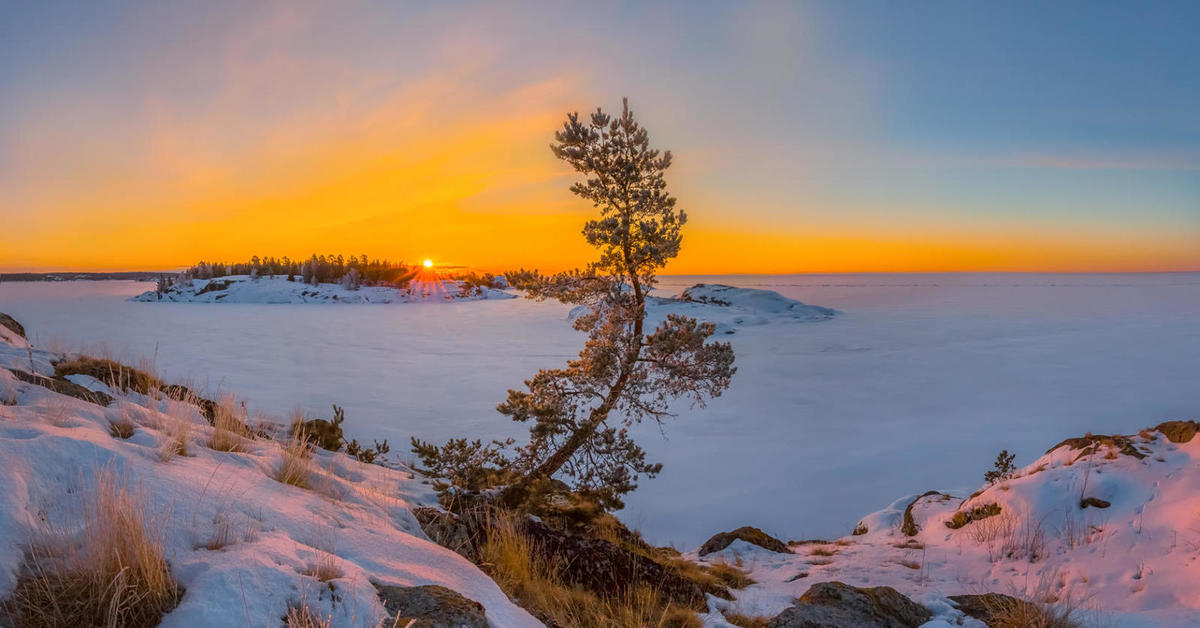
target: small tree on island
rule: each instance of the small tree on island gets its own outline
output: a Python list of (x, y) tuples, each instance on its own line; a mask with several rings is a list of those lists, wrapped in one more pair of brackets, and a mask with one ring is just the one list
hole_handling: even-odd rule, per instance
[[(507, 506), (521, 505), (534, 487), (558, 475), (570, 480), (574, 490), (608, 509), (622, 508), (621, 495), (633, 490), (640, 475), (656, 476), (662, 464), (646, 462), (644, 450), (631, 439), (627, 428), (648, 418), (660, 422), (671, 415), (670, 402), (684, 397), (697, 407), (726, 390), (735, 371), (733, 350), (729, 342), (708, 342), (716, 326), (672, 313), (649, 334), (645, 329), (647, 295), (656, 283), (655, 273), (679, 253), (686, 216), (667, 191), (663, 173), (671, 165), (671, 153), (651, 149), (646, 130), (638, 125), (625, 100), (621, 116), (615, 118), (599, 109), (585, 122), (572, 112), (551, 147), (555, 155), (586, 177), (569, 189), (601, 210), (599, 218), (587, 222), (582, 233), (601, 256), (585, 268), (529, 281), (528, 297), (586, 306), (586, 312), (574, 319), (574, 328), (589, 334), (583, 350), (563, 368), (541, 370), (525, 383), (525, 390), (510, 390), (498, 411), (530, 426), (530, 442), (508, 455), (508, 443), (455, 440), (440, 448), (413, 438), (413, 449), (430, 471), (453, 482), (440, 486), (444, 497), (457, 490), (475, 491), (504, 483), (498, 499)], [(487, 470), (464, 468), (486, 464)]]

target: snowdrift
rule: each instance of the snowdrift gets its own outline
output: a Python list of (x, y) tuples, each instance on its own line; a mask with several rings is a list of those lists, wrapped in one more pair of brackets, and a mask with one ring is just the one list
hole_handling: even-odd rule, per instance
[(496, 289), (482, 288), (463, 295), (460, 281), (446, 280), (427, 282), (414, 282), (406, 289), (383, 286), (365, 286), (353, 291), (339, 284), (324, 283), (315, 286), (296, 281), (289, 281), (283, 277), (253, 277), (243, 275), (217, 278), (188, 280), (171, 286), (160, 296), (154, 289), (133, 297), (131, 301), (148, 302), (227, 303), (282, 304), (317, 303), (390, 303), (469, 301), (489, 299), (506, 299), (517, 298), (514, 294)]
[[(7, 599), (16, 584), (27, 543), (50, 530), (67, 531), (79, 528), (82, 499), (93, 489), (95, 472), (108, 469), (145, 499), (148, 524), (162, 534), (171, 573), (185, 592), (180, 603), (160, 624), (167, 627), (278, 626), (290, 604), (303, 603), (339, 627), (373, 626), (385, 615), (373, 583), (398, 586), (442, 585), (482, 604), (493, 627), (533, 627), (542, 625), (508, 600), (496, 584), (464, 558), (427, 540), (409, 508), (436, 502), (428, 486), (402, 465), (365, 465), (347, 456), (318, 450), (312, 457), (312, 491), (280, 483), (271, 476), (284, 455), (278, 440), (252, 439), (244, 453), (217, 452), (207, 446), (213, 429), (195, 405), (112, 390), (89, 376), (71, 376), (75, 383), (102, 390), (116, 399), (104, 407), (14, 377), (14, 370), (51, 376), (60, 354), (28, 349), (11, 334), (0, 335), (0, 458), (4, 474), (4, 490), (0, 491), (0, 599)], [(186, 454), (163, 461), (159, 453), (181, 422), (187, 423)], [(110, 422), (132, 421), (133, 433), (127, 440), (112, 435)], [(337, 577), (322, 582), (313, 573), (319, 565)]]
[(747, 614), (776, 615), (816, 582), (839, 581), (859, 587), (889, 585), (936, 610), (949, 604), (939, 596), (993, 592), (1077, 607), (1082, 625), (1153, 626), (1200, 626), (1200, 438), (1194, 438), (1197, 424), (1180, 420), (1129, 436), (1091, 436), (1065, 441), (1010, 477), (966, 496), (939, 491), (907, 496), (862, 519), (854, 533), (839, 539), (788, 544), (794, 555), (774, 553), (741, 541), (700, 561), (742, 559), (758, 584), (740, 592), (732, 606)]

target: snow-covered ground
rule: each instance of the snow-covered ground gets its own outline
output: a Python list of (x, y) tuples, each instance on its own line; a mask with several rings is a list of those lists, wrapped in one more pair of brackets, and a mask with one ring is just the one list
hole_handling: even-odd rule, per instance
[[(737, 593), (736, 602), (713, 602), (746, 614), (773, 617), (816, 582), (837, 580), (858, 587), (891, 586), (924, 604), (946, 595), (998, 592), (1078, 608), (1077, 619), (1089, 626), (1200, 626), (1200, 459), (1200, 436), (1178, 445), (1157, 431), (1147, 430), (1131, 438), (1133, 455), (1120, 452), (1122, 445), (1098, 444), (1092, 452), (1065, 446), (1052, 450), (1016, 473), (1015, 478), (986, 486), (975, 494), (909, 495), (862, 519), (866, 533), (789, 546), (794, 555), (774, 553), (738, 540), (721, 551), (693, 560), (741, 563), (757, 584)], [(947, 525), (956, 513), (998, 505), (1000, 512), (953, 529)], [(916, 499), (911, 518), (918, 528), (912, 536), (902, 532), (903, 512)], [(1104, 500), (1086, 508), (1079, 507), (1083, 498)]]
[[(848, 532), (865, 512), (888, 505), (898, 496), (935, 488), (972, 490), (1001, 448), (1016, 452), (1019, 465), (1030, 462), (1056, 441), (1088, 432), (1120, 432), (1170, 419), (1195, 418), (1200, 407), (1200, 274), (1128, 275), (901, 275), (669, 277), (660, 285), (665, 296), (699, 283), (770, 289), (808, 304), (834, 308), (841, 313), (819, 323), (773, 318), (768, 324), (738, 326), (732, 336), (739, 370), (728, 393), (704, 409), (687, 409), (666, 426), (665, 440), (654, 425), (638, 430), (651, 458), (665, 463), (664, 472), (632, 493), (622, 517), (654, 541), (692, 548), (715, 532), (754, 524), (781, 538), (835, 538)], [(150, 357), (165, 378), (190, 380), (209, 391), (228, 390), (248, 399), (252, 411), (281, 415), (297, 405), (322, 414), (333, 402), (346, 407), (348, 435), (360, 439), (389, 438), (398, 452), (411, 434), (433, 442), (453, 436), (518, 437), (522, 428), (493, 411), (508, 387), (516, 387), (539, 368), (557, 366), (577, 352), (583, 339), (567, 325), (568, 307), (519, 299), (377, 307), (246, 305), (223, 307), (125, 302), (154, 286), (127, 282), (0, 284), (0, 309), (22, 321), (37, 345), (95, 349), (98, 343), (131, 362)]]
[(426, 281), (414, 281), (405, 289), (382, 286), (364, 286), (354, 289), (335, 283), (323, 283), (314, 286), (297, 281), (288, 281), (285, 276), (267, 277), (254, 277), (243, 275), (234, 275), (212, 279), (195, 279), (182, 281), (164, 290), (161, 294), (152, 289), (132, 297), (132, 301), (153, 302), (267, 304), (341, 303), (349, 304), (431, 302), (516, 298), (512, 293), (490, 288), (481, 288), (463, 292), (460, 281), (435, 279)]
[[(303, 603), (338, 626), (372, 626), (385, 615), (372, 582), (398, 586), (438, 584), (483, 604), (493, 627), (542, 625), (508, 600), (498, 586), (470, 562), (426, 539), (409, 507), (436, 502), (428, 487), (401, 465), (394, 468), (362, 464), (342, 454), (315, 453), (313, 491), (282, 484), (271, 477), (283, 454), (277, 441), (254, 440), (245, 453), (217, 452), (205, 446), (212, 429), (194, 406), (148, 398), (133, 392), (105, 408), (17, 380), (7, 368), (53, 374), (52, 354), (41, 349), (31, 353), (7, 336), (0, 337), (0, 463), (5, 477), (0, 496), (0, 597), (6, 598), (13, 588), (26, 544), (52, 531), (79, 530), (84, 496), (92, 493), (95, 473), (109, 471), (135, 494), (144, 496), (151, 534), (161, 535), (173, 577), (186, 592), (179, 606), (164, 618), (163, 627), (276, 626), (291, 604)], [(180, 420), (190, 425), (185, 455), (163, 461), (158, 454)], [(131, 438), (119, 439), (110, 434), (109, 422), (130, 420), (137, 426)], [(327, 565), (334, 579), (323, 582), (305, 573)], [(208, 547), (221, 537), (230, 544)]]

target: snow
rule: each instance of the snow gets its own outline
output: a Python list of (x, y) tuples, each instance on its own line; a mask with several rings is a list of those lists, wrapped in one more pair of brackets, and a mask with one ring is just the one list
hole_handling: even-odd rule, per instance
[[(8, 369), (29, 369), (30, 357), (21, 346), (0, 342), (0, 438), (0, 458), (4, 467), (6, 489), (0, 492), (0, 599), (13, 590), (25, 543), (49, 524), (65, 529), (78, 525), (79, 508), (97, 469), (111, 469), (145, 497), (151, 527), (164, 535), (166, 555), (173, 575), (186, 592), (179, 606), (164, 618), (163, 627), (222, 627), (232, 625), (277, 625), (291, 603), (304, 602), (322, 616), (332, 616), (332, 626), (373, 626), (384, 614), (371, 581), (403, 586), (439, 583), (483, 604), (493, 627), (542, 625), (508, 600), (495, 583), (464, 558), (427, 540), (409, 508), (434, 501), (429, 487), (403, 466), (364, 465), (342, 454), (316, 453), (320, 490), (311, 491), (277, 483), (270, 475), (282, 456), (277, 442), (257, 439), (247, 453), (222, 453), (205, 447), (211, 428), (192, 405), (172, 414), (193, 423), (186, 456), (162, 462), (156, 457), (166, 434), (160, 429), (171, 404), (133, 393), (104, 408), (16, 380)], [(329, 554), (342, 575), (326, 584), (302, 573)], [(239, 540), (216, 551), (203, 548), (224, 520)], [(122, 441), (108, 434), (108, 422), (127, 416), (138, 425), (133, 437)], [(50, 374), (56, 354), (37, 349), (31, 358), (37, 371)], [(104, 387), (89, 377), (79, 382)]]
[[(673, 296), (699, 283), (772, 290), (787, 298), (837, 309), (838, 316), (814, 323), (772, 317), (767, 324), (738, 326), (731, 336), (739, 368), (729, 392), (702, 409), (680, 408), (677, 420), (635, 428), (649, 459), (665, 463), (660, 477), (643, 481), (620, 516), (655, 543), (694, 547), (716, 532), (753, 524), (780, 538), (834, 538), (848, 533), (863, 515), (905, 495), (938, 488), (971, 492), (1001, 448), (1017, 453), (1017, 464), (1027, 464), (1054, 442), (1085, 433), (1123, 432), (1175, 418), (1194, 418), (1200, 405), (1200, 274), (1145, 275), (887, 275), (664, 277), (659, 294)], [(432, 442), (462, 435), (486, 439), (523, 435), (523, 427), (494, 412), (496, 403), (540, 368), (557, 367), (577, 354), (584, 339), (567, 323), (568, 306), (517, 299), (370, 307), (253, 305), (203, 307), (180, 303), (142, 304), (123, 300), (154, 286), (129, 282), (0, 284), (0, 309), (24, 324), (36, 345), (96, 350), (102, 345), (131, 364), (149, 357), (167, 380), (189, 382), (212, 395), (225, 390), (246, 399), (252, 413), (283, 416), (296, 406), (327, 416), (332, 403), (346, 407), (347, 435), (363, 442), (386, 438), (401, 453), (410, 434)], [(706, 308), (706, 315), (719, 318), (728, 308)]]
[(212, 279), (195, 279), (183, 281), (165, 290), (161, 296), (153, 289), (134, 296), (130, 300), (144, 302), (223, 303), (256, 304), (345, 303), (383, 303), (442, 302), (516, 298), (515, 294), (485, 287), (466, 296), (460, 293), (461, 282), (452, 280), (413, 281), (406, 290), (387, 286), (364, 286), (354, 291), (339, 284), (323, 283), (315, 286), (296, 281), (289, 281), (284, 277), (254, 277), (243, 275), (234, 275)]
[[(757, 584), (739, 592), (732, 608), (773, 617), (816, 582), (836, 580), (859, 587), (889, 585), (929, 606), (937, 607), (937, 596), (993, 591), (1077, 606), (1084, 624), (1119, 625), (1193, 626), (1200, 622), (1200, 600), (1195, 593), (1200, 571), (1200, 528), (1195, 523), (1200, 504), (1200, 437), (1183, 444), (1171, 443), (1157, 431), (1144, 431), (1133, 440), (1146, 457), (1140, 459), (1103, 446), (1088, 456), (1067, 447), (1055, 449), (1018, 471), (1015, 478), (984, 487), (973, 497), (963, 494), (923, 497), (912, 510), (920, 532), (911, 538), (900, 531), (902, 510), (918, 496), (909, 495), (862, 519), (869, 531), (859, 536), (846, 535), (820, 543), (791, 544), (794, 555), (773, 553), (738, 541), (725, 550), (696, 560), (741, 562)], [(997, 503), (1001, 513), (954, 530), (945, 525), (957, 511)], [(1109, 508), (1079, 508), (1083, 495), (1111, 501)]]

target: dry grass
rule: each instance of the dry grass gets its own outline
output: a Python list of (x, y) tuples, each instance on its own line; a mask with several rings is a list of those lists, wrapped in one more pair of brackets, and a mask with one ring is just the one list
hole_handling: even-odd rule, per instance
[(304, 604), (296, 604), (290, 606), (284, 620), (284, 624), (285, 628), (329, 628), (331, 624), (331, 617), (319, 617), (310, 607)]
[(337, 557), (330, 553), (321, 551), (318, 556), (317, 559), (310, 564), (303, 574), (312, 577), (321, 582), (328, 582), (342, 577), (344, 574), (343, 570), (338, 566), (338, 561)]
[(836, 555), (838, 549), (832, 549), (825, 547), (820, 547), (813, 549), (810, 553), (810, 555), (828, 557)]
[(281, 445), (281, 459), (273, 475), (274, 479), (282, 483), (305, 489), (311, 488), (313, 472), (311, 466), (311, 446), (304, 437), (303, 432), (296, 432), (290, 440)]
[(212, 535), (201, 546), (206, 549), (211, 551), (215, 551), (235, 543), (239, 540), (232, 524), (226, 516), (219, 514), (213, 520), (214, 527)]
[(158, 624), (163, 615), (178, 604), (181, 592), (170, 575), (157, 527), (145, 518), (145, 500), (141, 492), (131, 491), (112, 469), (104, 469), (95, 474), (94, 490), (85, 494), (83, 513), (77, 526), (68, 532), (51, 532), (31, 543), (15, 589), (3, 609), (15, 625), (32, 628), (71, 626), (147, 628)]
[(133, 422), (127, 419), (122, 419), (109, 422), (109, 432), (114, 438), (127, 439), (133, 436), (135, 430), (135, 426)]
[(188, 447), (192, 426), (191, 422), (186, 419), (170, 418), (165, 426), (168, 432), (158, 454), (159, 460), (167, 463), (177, 456), (189, 456)]
[(984, 604), (988, 618), (987, 624), (991, 628), (1079, 628), (1080, 624), (1074, 618), (1076, 609), (1068, 604), (1054, 605), (1029, 602), (1012, 598), (996, 598), (987, 600)]
[(637, 587), (616, 599), (603, 599), (592, 593), (556, 580), (555, 569), (538, 561), (528, 538), (518, 532), (513, 520), (501, 517), (490, 530), (481, 551), (481, 563), (492, 578), (509, 597), (548, 624), (571, 628), (627, 627), (632, 626), (655, 628), (700, 628), (701, 622), (692, 611), (674, 606), (664, 601), (654, 589), (647, 586)]
[(238, 453), (247, 451), (247, 438), (250, 434), (250, 430), (242, 419), (238, 415), (234, 398), (228, 395), (222, 397), (215, 410), (213, 421), (213, 428), (208, 446), (213, 450)]
[(142, 369), (136, 369), (106, 357), (101, 358), (85, 355), (79, 355), (55, 363), (55, 374), (64, 376), (74, 374), (88, 375), (108, 385), (113, 391), (132, 390), (144, 394), (149, 394), (151, 390), (161, 387), (161, 381), (152, 374), (152, 365), (144, 359), (141, 364)]
[(914, 570), (921, 570), (921, 564), (915, 561), (911, 560), (898, 560), (895, 564)]
[(726, 622), (740, 628), (767, 628), (771, 618), (757, 615), (752, 616), (732, 611), (725, 611), (722, 614)]

